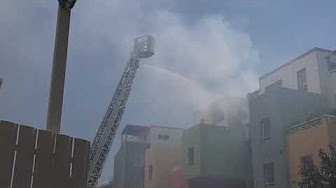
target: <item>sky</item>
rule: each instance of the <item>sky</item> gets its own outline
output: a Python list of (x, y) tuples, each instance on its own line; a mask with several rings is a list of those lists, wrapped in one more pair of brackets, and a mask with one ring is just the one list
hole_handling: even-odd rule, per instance
[[(330, 1), (216, 1), (168, 1), (132, 0), (128, 1), (106, 0), (93, 1), (79, 0), (72, 11), (65, 91), (61, 133), (90, 140), (93, 139), (122, 73), (132, 48), (133, 38), (149, 34), (156, 38), (155, 56), (143, 60), (137, 74), (124, 116), (120, 126), (121, 130), (126, 124), (149, 125), (157, 125), (187, 128), (195, 124), (195, 112), (205, 107), (218, 97), (244, 97), (247, 93), (258, 89), (258, 77), (294, 58), (314, 47), (329, 49), (336, 49), (336, 39), (333, 34), (336, 29), (335, 13), (336, 2)], [(0, 0), (0, 77), (5, 78), (0, 93), (0, 119), (45, 129), (56, 22), (57, 1), (23, 0)], [(100, 182), (107, 182), (113, 177), (113, 156), (118, 149), (121, 140), (117, 136)]]

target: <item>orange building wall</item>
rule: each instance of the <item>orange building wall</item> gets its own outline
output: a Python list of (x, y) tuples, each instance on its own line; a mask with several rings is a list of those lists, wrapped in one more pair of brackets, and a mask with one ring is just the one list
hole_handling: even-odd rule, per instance
[(327, 147), (330, 143), (330, 138), (328, 134), (328, 130), (331, 126), (324, 124), (313, 127), (287, 136), (287, 168), (289, 172), (289, 176), (292, 188), (297, 188), (297, 182), (301, 180), (301, 176), (297, 173), (299, 172), (300, 158), (301, 157), (309, 155), (313, 155), (314, 166), (319, 164), (319, 149), (323, 148), (327, 150)]
[[(168, 188), (169, 186), (169, 181), (170, 173), (175, 166), (180, 166), (182, 165), (182, 161), (181, 148), (175, 147), (158, 147), (154, 148), (151, 148), (147, 149), (146, 153), (145, 162), (145, 188)], [(149, 181), (149, 166), (153, 164), (153, 179)]]

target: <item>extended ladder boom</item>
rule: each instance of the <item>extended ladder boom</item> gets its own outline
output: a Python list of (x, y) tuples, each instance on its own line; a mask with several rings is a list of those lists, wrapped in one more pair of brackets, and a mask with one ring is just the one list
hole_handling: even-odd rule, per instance
[(136, 72), (139, 67), (140, 58), (146, 58), (152, 56), (153, 52), (154, 38), (149, 36), (146, 36), (135, 39), (134, 50), (131, 54), (131, 58), (128, 62), (121, 79), (110, 103), (96, 135), (91, 145), (89, 158), (90, 162), (88, 177), (87, 183), (88, 187), (92, 188), (96, 186), (101, 175), (105, 163), (115, 136), (117, 132), (122, 116), (126, 106), (127, 100), (129, 96), (134, 78), (135, 78)]
[(91, 146), (90, 157), (90, 166), (88, 184), (89, 186), (94, 187), (98, 182), (98, 180), (101, 175), (103, 167), (107, 157), (114, 138), (120, 123), (125, 107), (127, 100), (131, 90), (131, 86), (135, 76), (137, 70), (139, 66), (139, 59), (137, 58), (135, 59), (131, 58), (128, 63), (121, 79), (116, 90), (112, 99), (109, 105), (106, 113), (100, 126), (96, 136)]

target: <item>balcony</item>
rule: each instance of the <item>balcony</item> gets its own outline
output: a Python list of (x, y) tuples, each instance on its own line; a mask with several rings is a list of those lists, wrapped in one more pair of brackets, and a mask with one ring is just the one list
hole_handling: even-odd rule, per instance
[(326, 125), (332, 123), (336, 123), (336, 116), (329, 115), (325, 115), (323, 116), (306, 121), (303, 122), (295, 125), (290, 128), (288, 132), (288, 134), (294, 134), (304, 130), (311, 129), (309, 128), (315, 127), (321, 125)]

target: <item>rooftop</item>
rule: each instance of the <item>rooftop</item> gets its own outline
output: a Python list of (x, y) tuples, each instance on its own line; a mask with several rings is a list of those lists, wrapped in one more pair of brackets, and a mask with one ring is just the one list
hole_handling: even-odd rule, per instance
[(312, 49), (293, 59), (289, 61), (277, 68), (267, 73), (262, 75), (259, 79), (262, 79), (275, 72), (281, 69), (282, 68), (287, 66), (304, 57), (305, 56), (306, 56), (314, 52), (318, 51), (333, 52), (332, 50), (328, 50), (316, 47)]
[(123, 136), (124, 134), (128, 135), (141, 136), (146, 136), (150, 128), (146, 126), (134, 125), (126, 125), (122, 132)]

